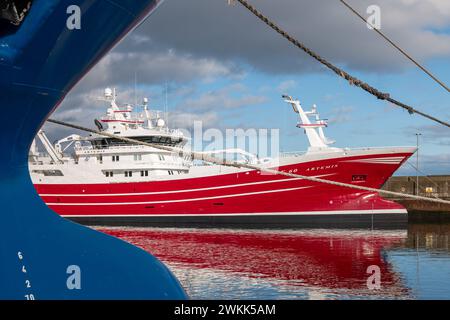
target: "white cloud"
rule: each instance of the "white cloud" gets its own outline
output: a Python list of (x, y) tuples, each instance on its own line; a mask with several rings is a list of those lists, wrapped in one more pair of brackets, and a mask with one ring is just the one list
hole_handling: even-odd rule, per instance
[(169, 125), (173, 128), (185, 129), (189, 130), (193, 128), (194, 122), (200, 121), (202, 123), (202, 127), (205, 128), (217, 127), (220, 123), (220, 118), (217, 112), (211, 111), (209, 112), (201, 113), (179, 112), (170, 113), (169, 118)]
[(433, 144), (443, 146), (450, 146), (450, 137), (448, 133), (448, 128), (444, 126), (440, 125), (425, 125), (416, 127), (410, 126), (404, 129), (404, 134), (409, 137), (413, 137), (417, 133), (421, 133), (421, 138), (425, 143), (429, 144)]
[(285, 94), (289, 91), (293, 89), (297, 86), (297, 81), (293, 80), (287, 80), (282, 82), (278, 85), (277, 89), (279, 92)]
[(203, 58), (195, 57), (189, 54), (178, 54), (173, 50), (157, 51), (149, 49), (149, 52), (131, 51), (127, 52), (119, 51), (114, 51), (101, 60), (76, 88), (79, 90), (88, 91), (94, 88), (102, 88), (106, 86), (133, 85), (136, 78), (138, 85), (163, 85), (165, 81), (172, 83), (187, 83), (193, 81), (211, 82), (217, 79), (229, 78), (234, 79), (242, 76), (242, 71), (231, 63), (225, 63), (213, 58)]
[[(150, 37), (155, 45), (188, 53), (198, 57), (211, 57), (220, 61), (244, 61), (259, 70), (271, 73), (301, 73), (322, 70), (317, 62), (295, 48), (267, 27), (240, 5), (229, 7), (225, 1), (183, 0), (172, 0), (167, 2), (144, 24), (136, 31)], [(332, 61), (354, 69), (377, 72), (394, 72), (414, 66), (375, 33), (367, 28), (362, 22), (338, 1), (284, 0), (278, 0), (275, 6), (273, 0), (260, 0), (254, 3), (258, 8), (306, 45)], [(450, 56), (450, 35), (435, 30), (450, 27), (450, 17), (449, 0), (379, 0), (374, 3), (381, 7), (382, 30), (401, 46), (423, 62), (432, 58)], [(357, 10), (365, 15), (367, 6), (374, 4), (373, 0), (360, 0), (352, 3)], [(167, 20), (178, 22), (168, 24)]]
[[(267, 101), (266, 96), (258, 96), (245, 93), (246, 88), (239, 84), (235, 84), (222, 88), (222, 89), (210, 91), (203, 94), (196, 98), (189, 98), (177, 107), (178, 109), (196, 111), (217, 110), (232, 109), (261, 104)], [(236, 95), (240, 92), (240, 96)]]
[(332, 123), (334, 124), (345, 123), (349, 122), (352, 118), (351, 116), (354, 110), (354, 107), (350, 106), (340, 106), (342, 107), (337, 107), (332, 109), (330, 114), (330, 118), (328, 122), (331, 124)]

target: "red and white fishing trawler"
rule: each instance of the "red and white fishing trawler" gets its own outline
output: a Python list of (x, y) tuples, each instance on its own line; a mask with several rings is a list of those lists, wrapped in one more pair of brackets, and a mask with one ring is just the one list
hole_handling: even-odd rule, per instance
[[(45, 154), (39, 153), (34, 143), (31, 149), (29, 165), (31, 177), (37, 191), (47, 205), (60, 215), (83, 223), (98, 224), (150, 224), (183, 226), (188, 225), (248, 225), (337, 227), (342, 226), (395, 227), (406, 222), (407, 217), (405, 208), (394, 202), (383, 199), (376, 193), (278, 175), (270, 175), (260, 171), (209, 164), (194, 164), (191, 160), (161, 149), (129, 143), (95, 134), (84, 137), (73, 135), (51, 144), (42, 130), (37, 136), (46, 150)], [(285, 100), (299, 116), (298, 127), (303, 129), (311, 145), (306, 152), (285, 154), (276, 159), (260, 159), (242, 150), (223, 150), (219, 153), (239, 153), (243, 161), (263, 167), (275, 167), (279, 170), (362, 186), (378, 188), (416, 151), (416, 147), (392, 147), (352, 149), (329, 147), (334, 142), (327, 139), (323, 132), (326, 122), (319, 119), (316, 107), (305, 112), (298, 101), (284, 95)], [(183, 148), (189, 140), (178, 130), (170, 130), (158, 112), (150, 112), (146, 98), (143, 112), (136, 114), (130, 105), (120, 109), (116, 103), (116, 92), (106, 88), (105, 96), (109, 104), (106, 116), (95, 122), (100, 131), (161, 145)], [(74, 150), (72, 155), (65, 154), (71, 144)]]

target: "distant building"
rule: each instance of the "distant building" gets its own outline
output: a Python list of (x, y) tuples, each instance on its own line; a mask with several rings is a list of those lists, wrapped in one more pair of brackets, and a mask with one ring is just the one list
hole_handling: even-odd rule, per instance
[[(450, 198), (450, 175), (432, 175), (428, 176), (419, 176), (419, 195), (424, 196), (436, 197), (443, 198)], [(416, 194), (416, 176), (392, 176), (381, 189), (397, 192), (411, 194)], [(395, 198), (395, 196), (383, 195), (386, 197)]]

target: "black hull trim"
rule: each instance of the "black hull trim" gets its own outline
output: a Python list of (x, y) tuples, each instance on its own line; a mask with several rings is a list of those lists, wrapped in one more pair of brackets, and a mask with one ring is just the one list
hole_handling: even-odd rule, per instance
[(349, 214), (329, 215), (325, 214), (315, 215), (259, 215), (251, 216), (247, 215), (237, 216), (145, 216), (89, 217), (90, 216), (81, 217), (65, 217), (75, 222), (86, 225), (105, 226), (168, 227), (191, 228), (191, 227), (202, 228), (238, 228), (261, 229), (268, 229), (281, 228), (285, 229), (300, 228), (311, 228), (362, 229), (406, 229), (408, 222), (408, 215), (405, 213), (390, 213), (388, 214)]

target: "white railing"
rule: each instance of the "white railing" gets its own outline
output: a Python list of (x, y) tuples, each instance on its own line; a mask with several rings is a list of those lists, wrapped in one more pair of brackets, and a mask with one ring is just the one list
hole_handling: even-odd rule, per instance
[(357, 151), (362, 150), (360, 151), (371, 150), (390, 149), (397, 149), (406, 148), (410, 148), (413, 146), (383, 146), (379, 147), (360, 147), (350, 148), (344, 147), (346, 148), (340, 148), (344, 151)]
[(290, 151), (288, 152), (280, 152), (279, 155), (280, 158), (293, 157), (298, 157), (302, 156), (307, 152), (305, 151)]
[(102, 151), (101, 153), (108, 152), (116, 152), (121, 150), (111, 150), (113, 149), (117, 147), (117, 148), (130, 150), (131, 149), (141, 149), (139, 150), (146, 149), (150, 149), (150, 147), (142, 145), (133, 145), (119, 144), (115, 144), (110, 146), (105, 146), (105, 148), (94, 148), (91, 146), (85, 146), (75, 147), (74, 150), (77, 151), (93, 151), (97, 152)]
[[(77, 152), (88, 151), (92, 151), (91, 154), (102, 153), (106, 153), (119, 152), (125, 150), (129, 151), (132, 150), (152, 150), (151, 152), (157, 152), (153, 150), (157, 150), (158, 153), (164, 152), (162, 153), (167, 152), (156, 148), (143, 145), (115, 144), (113, 145), (105, 146), (105, 148), (94, 148), (91, 146), (84, 146), (76, 147), (73, 149)], [(177, 152), (172, 152), (175, 153)]]
[[(387, 147), (365, 147), (345, 148), (330, 148), (329, 151), (332, 152), (338, 152), (359, 151), (378, 150), (387, 149), (397, 149), (406, 148), (410, 148), (412, 147), (399, 146), (395, 146), (389, 147), (391, 146)], [(287, 152), (280, 152), (279, 157), (282, 158), (294, 156), (301, 156), (307, 153), (307, 151), (291, 151)], [(323, 149), (323, 151), (327, 151), (327, 149)]]

